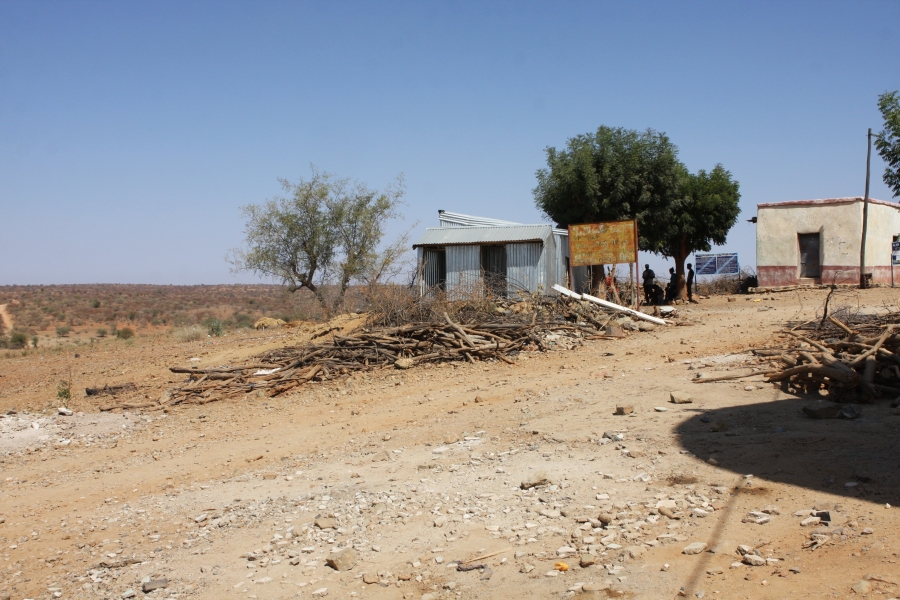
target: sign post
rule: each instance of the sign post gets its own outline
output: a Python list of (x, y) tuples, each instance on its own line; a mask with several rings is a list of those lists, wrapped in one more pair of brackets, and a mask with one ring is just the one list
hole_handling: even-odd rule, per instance
[[(568, 236), (570, 251), (570, 267), (630, 263), (636, 264), (635, 272), (637, 275), (638, 253), (638, 236), (636, 220), (626, 220), (585, 224), (569, 225)], [(639, 307), (641, 295), (637, 291), (637, 284), (635, 279), (635, 303)]]
[(737, 253), (722, 253), (718, 254), (695, 254), (696, 275), (738, 275), (740, 278), (740, 269)]

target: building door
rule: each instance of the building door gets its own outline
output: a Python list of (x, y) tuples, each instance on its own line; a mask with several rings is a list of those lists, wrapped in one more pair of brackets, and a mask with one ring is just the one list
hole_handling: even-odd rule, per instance
[(507, 287), (506, 276), (507, 278), (507, 259), (505, 246), (481, 246), (481, 265), (485, 288), (486, 293), (492, 296), (498, 296), (505, 295)]
[(809, 234), (798, 234), (800, 257), (800, 278), (818, 278), (821, 276), (820, 257), (820, 233), (811, 233)]
[(424, 250), (424, 278), (426, 290), (439, 290), (444, 291), (446, 287), (447, 272), (446, 253), (443, 248), (435, 249), (429, 248)]

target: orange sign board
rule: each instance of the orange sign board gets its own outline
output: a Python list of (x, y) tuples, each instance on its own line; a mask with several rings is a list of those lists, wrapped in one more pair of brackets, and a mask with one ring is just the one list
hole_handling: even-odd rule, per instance
[(638, 261), (637, 222), (633, 220), (572, 225), (568, 226), (570, 250), (570, 265), (575, 266), (580, 266), (633, 263)]

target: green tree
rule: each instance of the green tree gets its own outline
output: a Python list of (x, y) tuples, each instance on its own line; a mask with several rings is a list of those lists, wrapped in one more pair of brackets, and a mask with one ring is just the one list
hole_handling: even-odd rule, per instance
[(879, 154), (888, 166), (883, 175), (883, 181), (893, 192), (894, 197), (900, 196), (900, 91), (886, 92), (879, 96), (878, 106), (884, 120), (884, 128), (875, 139), (875, 147)]
[(365, 282), (382, 278), (390, 273), (403, 254), (396, 249), (404, 247), (409, 234), (404, 234), (396, 243), (384, 250), (380, 247), (387, 221), (398, 217), (404, 191), (402, 175), (382, 192), (368, 188), (365, 184), (321, 173), (313, 167), (311, 177), (296, 184), (280, 180), (286, 196), (267, 201), (260, 205), (246, 205), (241, 210), (247, 220), (245, 231), (245, 247), (232, 250), (228, 258), (235, 272), (252, 272), (258, 275), (277, 279), (292, 292), (304, 289), (311, 291), (325, 308), (329, 308), (323, 286), (335, 282), (339, 290), (332, 306), (339, 305), (352, 281)]
[[(562, 228), (571, 224), (628, 219), (638, 219), (639, 249), (672, 258), (676, 261), (677, 294), (684, 299), (684, 264), (687, 257), (696, 250), (709, 251), (712, 244), (723, 244), (739, 213), (739, 183), (719, 164), (710, 173), (702, 170), (692, 175), (678, 159), (678, 149), (666, 135), (649, 129), (643, 132), (602, 126), (593, 134), (580, 135), (570, 139), (565, 150), (547, 149), (547, 167), (537, 172), (538, 184), (533, 193), (537, 207)], [(592, 270), (593, 290), (598, 287), (602, 272), (596, 266)]]
[(731, 173), (718, 164), (709, 172), (702, 170), (695, 174), (684, 171), (680, 179), (680, 192), (657, 218), (648, 222), (645, 232), (650, 244), (646, 249), (674, 259), (677, 278), (676, 297), (686, 299), (684, 268), (687, 257), (695, 251), (711, 251), (712, 244), (723, 245), (740, 212), (739, 202), (740, 198), (739, 183), (733, 179)]
[[(677, 148), (665, 134), (649, 129), (643, 132), (602, 126), (596, 132), (569, 138), (565, 149), (546, 148), (547, 167), (537, 171), (537, 186), (533, 191), (536, 206), (560, 227), (564, 228), (571, 224), (630, 219), (638, 219), (639, 249), (659, 252), (660, 240), (646, 235), (659, 229), (651, 226), (677, 197), (684, 169), (677, 157)], [(596, 290), (602, 280), (602, 265), (592, 267), (592, 290)]]

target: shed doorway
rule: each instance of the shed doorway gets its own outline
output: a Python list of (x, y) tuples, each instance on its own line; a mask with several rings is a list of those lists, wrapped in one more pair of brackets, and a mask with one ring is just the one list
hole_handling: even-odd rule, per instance
[(808, 233), (806, 234), (798, 234), (798, 238), (800, 254), (800, 278), (821, 278), (820, 251), (820, 233)]
[(446, 291), (447, 270), (446, 253), (442, 247), (441, 249), (425, 249), (424, 254), (424, 281), (426, 290), (435, 290)]
[(505, 246), (499, 245), (494, 246), (481, 246), (481, 265), (485, 288), (486, 293), (491, 296), (498, 296), (505, 295), (507, 287), (506, 281), (507, 271), (507, 258)]

